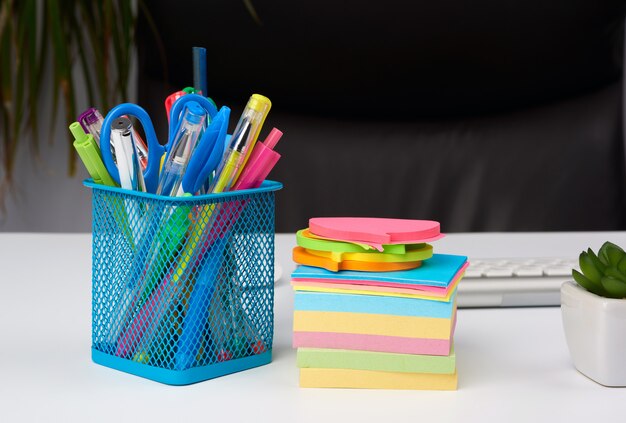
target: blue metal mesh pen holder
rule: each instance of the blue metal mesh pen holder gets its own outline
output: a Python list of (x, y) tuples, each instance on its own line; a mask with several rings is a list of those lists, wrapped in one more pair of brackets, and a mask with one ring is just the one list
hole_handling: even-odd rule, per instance
[(168, 384), (185, 385), (270, 363), (273, 336), (274, 260), (274, 192), (282, 188), (280, 183), (267, 181), (258, 189), (189, 197), (165, 197), (104, 186), (85, 181), (93, 193), (92, 328), (92, 360), (99, 364)]

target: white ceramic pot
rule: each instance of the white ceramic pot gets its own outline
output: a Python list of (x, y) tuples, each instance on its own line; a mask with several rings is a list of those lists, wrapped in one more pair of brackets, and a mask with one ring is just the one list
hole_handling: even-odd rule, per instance
[(608, 299), (589, 292), (574, 282), (565, 282), (561, 288), (561, 306), (564, 330), (569, 350), (575, 366), (582, 374), (603, 385), (615, 387), (620, 386), (626, 386), (626, 300), (620, 299)]

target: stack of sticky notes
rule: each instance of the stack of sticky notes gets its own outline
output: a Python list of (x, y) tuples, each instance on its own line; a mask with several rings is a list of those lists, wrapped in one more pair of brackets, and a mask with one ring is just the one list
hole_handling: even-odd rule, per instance
[(453, 336), (456, 319), (456, 288), (468, 264), (465, 256), (434, 254), (430, 242), (442, 237), (439, 223), (434, 221), (370, 218), (314, 218), (309, 220), (309, 228), (299, 231), (292, 258), (300, 265), (292, 274), (292, 285), (295, 291), (293, 346), (297, 349), (297, 362), (300, 369), (300, 387), (312, 387), (454, 390), (457, 386), (456, 358), (453, 346)]

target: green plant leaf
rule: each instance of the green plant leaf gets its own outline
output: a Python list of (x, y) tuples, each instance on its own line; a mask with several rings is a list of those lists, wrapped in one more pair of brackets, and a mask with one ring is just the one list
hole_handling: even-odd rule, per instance
[(15, 55), (15, 78), (13, 78), (15, 99), (13, 118), (13, 131), (12, 136), (13, 142), (17, 143), (24, 125), (24, 111), (25, 113), (24, 101), (27, 89), (26, 84), (27, 79), (24, 76), (28, 70), (27, 68), (28, 58), (28, 43), (27, 38), (28, 16), (35, 12), (32, 2), (25, 1), (20, 3), (22, 8), (20, 15), (16, 21), (16, 26), (13, 40)]
[(26, 50), (28, 55), (27, 60), (28, 64), (27, 68), (28, 92), (27, 91), (28, 103), (27, 123), (31, 134), (30, 138), (34, 153), (37, 159), (39, 156), (39, 136), (37, 111), (39, 87), (40, 78), (38, 80), (39, 60), (45, 60), (45, 57), (42, 59), (37, 50), (37, 27), (36, 0), (28, 0), (30, 13), (27, 13), (27, 40), (26, 44), (23, 48)]
[(626, 283), (626, 275), (622, 274), (616, 267), (607, 267), (605, 270), (605, 274), (606, 276), (610, 276)]
[(626, 274), (626, 256), (622, 258), (618, 264), (617, 268), (621, 273)]
[(262, 22), (251, 0), (243, 0), (245, 6), (248, 12), (255, 22), (260, 26), (262, 25)]
[(601, 281), (604, 288), (607, 293), (606, 297), (615, 298), (626, 298), (626, 283), (622, 282), (622, 281), (611, 276), (604, 276)]
[(595, 284), (582, 274), (576, 270), (572, 270), (572, 275), (575, 281), (582, 287), (588, 291), (600, 296), (605, 296), (604, 289), (602, 285)]
[(599, 285), (601, 283), (601, 279), (603, 275), (603, 271), (599, 270), (596, 266), (592, 258), (588, 252), (582, 252), (579, 257), (579, 265), (582, 272), (586, 277), (588, 279), (592, 282)]
[(598, 257), (602, 262), (604, 264), (608, 266), (617, 266), (621, 259), (626, 256), (626, 253), (618, 246), (608, 241), (603, 244), (598, 253)]
[[(73, 79), (71, 73), (71, 64), (69, 47), (72, 43), (72, 39), (66, 32), (65, 23), (61, 9), (60, 3), (56, 0), (48, 0), (49, 10), (48, 18), (50, 23), (51, 39), (54, 55), (55, 77), (55, 98), (58, 98), (59, 87), (64, 99), (66, 121), (71, 122), (76, 115), (76, 111)], [(69, 147), (68, 154), (69, 174), (73, 175), (75, 171), (75, 150)], [(68, 135), (68, 141), (72, 141)]]
[(96, 98), (94, 92), (93, 86), (92, 69), (87, 56), (88, 53), (84, 42), (82, 37), (78, 37), (76, 41), (78, 53), (83, 75), (85, 79), (87, 92), (87, 98), (90, 105), (96, 105)]
[(14, 72), (13, 63), (13, 45), (11, 41), (13, 35), (12, 6), (12, 2), (8, 1), (0, 4), (0, 20), (1, 24), (0, 41), (0, 83), (0, 106), (2, 110), (0, 121), (2, 129), (2, 160), (4, 168), (4, 172), (0, 181), (0, 193), (3, 193), (7, 184), (10, 184), (11, 180), (13, 163), (11, 159), (14, 155), (14, 146), (17, 144), (12, 140), (14, 119), (12, 112), (14, 108), (13, 93), (13, 76)]
[(108, 65), (108, 41), (105, 37), (106, 31), (106, 23), (103, 17), (104, 13), (101, 2), (80, 2), (79, 5), (84, 28), (87, 32), (89, 39), (89, 47), (91, 48), (94, 61), (92, 68), (99, 93), (99, 98), (101, 107), (105, 112), (109, 110), (109, 94)]
[[(0, 7), (0, 212), (4, 203), (4, 194), (10, 191), (16, 154), (24, 145), (24, 131), (30, 131), (31, 146), (38, 159), (40, 114), (43, 107), (49, 106), (49, 100), (52, 96), (52, 112), (47, 112), (50, 123), (46, 137), (52, 143), (54, 139), (52, 135), (58, 111), (62, 110), (67, 124), (76, 119), (77, 102), (75, 82), (82, 77), (86, 81), (85, 88), (90, 105), (107, 112), (111, 101), (125, 100), (127, 95), (129, 71), (135, 39), (135, 31), (137, 20), (137, 4), (124, 0), (104, 0), (100, 2), (81, 0), (2, 0)], [(164, 64), (164, 49), (156, 27), (144, 2), (138, 0), (138, 8), (145, 17), (155, 37)], [(69, 148), (69, 174), (73, 173), (75, 149)], [(52, 95), (43, 85), (43, 77), (52, 79)], [(75, 61), (81, 61), (77, 67)]]
[(599, 272), (603, 274), (606, 267), (606, 265), (600, 261), (598, 257), (591, 248), (588, 248), (587, 253), (588, 256), (593, 264), (598, 270)]
[[(126, 93), (126, 83), (129, 73), (129, 63), (127, 55), (127, 48), (126, 44), (130, 40), (123, 39), (124, 25), (123, 19), (115, 25), (111, 25), (111, 30), (113, 50), (116, 66), (117, 75), (114, 86), (121, 97), (125, 97)], [(111, 10), (111, 17), (118, 13), (114, 10), (114, 5), (109, 1), (105, 2)]]

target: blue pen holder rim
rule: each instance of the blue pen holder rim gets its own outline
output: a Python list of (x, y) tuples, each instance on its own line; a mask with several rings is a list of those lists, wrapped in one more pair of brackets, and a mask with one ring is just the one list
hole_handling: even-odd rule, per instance
[(272, 359), (272, 349), (260, 354), (199, 367), (183, 370), (175, 370), (165, 369), (139, 363), (102, 352), (92, 347), (92, 361), (97, 364), (127, 373), (169, 385), (178, 386), (188, 385), (212, 379), (234, 373), (265, 365), (270, 363)]
[(113, 187), (95, 183), (91, 177), (83, 181), (83, 185), (89, 188), (135, 196), (148, 199), (159, 200), (165, 200), (173, 202), (187, 202), (191, 201), (196, 202), (210, 201), (215, 199), (223, 201), (242, 195), (249, 194), (257, 194), (278, 191), (283, 188), (283, 184), (279, 182), (265, 179), (259, 188), (241, 190), (200, 195), (189, 197), (172, 197), (124, 189), (119, 187)]
[[(99, 349), (98, 344), (93, 344), (91, 348), (91, 358), (94, 363), (116, 370), (131, 374), (168, 385), (181, 386), (200, 382), (268, 364), (272, 361), (272, 350), (270, 342), (264, 352), (248, 356), (230, 359), (222, 362), (178, 370), (159, 367), (131, 360)], [(123, 196), (127, 198), (132, 197), (137, 200), (167, 202), (167, 206), (197, 205), (210, 204), (240, 200), (243, 195), (250, 198), (265, 194), (269, 194), (282, 189), (283, 184), (269, 180), (264, 181), (259, 188), (221, 193), (182, 197), (169, 197), (97, 184), (91, 178), (83, 181), (83, 184), (94, 192), (101, 191)], [(271, 309), (267, 311), (273, 316), (273, 299)], [(273, 240), (271, 247), (275, 248)], [(271, 207), (275, 206), (274, 199)], [(272, 210), (272, 219), (275, 214)], [(271, 292), (273, 298), (273, 286)]]

